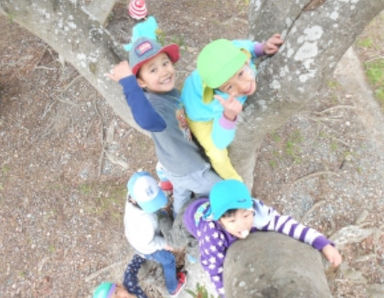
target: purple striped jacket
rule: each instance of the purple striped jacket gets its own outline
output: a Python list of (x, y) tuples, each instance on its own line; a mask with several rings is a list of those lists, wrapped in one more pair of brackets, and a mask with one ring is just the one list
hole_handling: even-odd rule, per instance
[[(209, 200), (206, 198), (201, 198), (190, 203), (185, 212), (183, 218), (186, 229), (199, 241), (200, 257), (200, 261), (205, 271), (209, 273), (211, 280), (214, 284), (219, 295), (224, 296), (223, 277), (223, 268), (224, 260), (228, 247), (239, 238), (230, 235), (217, 221), (207, 219), (205, 215), (209, 208)], [(265, 231), (272, 231), (284, 234), (295, 239), (308, 244), (318, 250), (320, 250), (329, 244), (334, 244), (322, 234), (314, 229), (305, 226), (289, 216), (281, 215), (275, 210), (268, 206), (263, 204), (260, 200), (253, 199), (253, 208), (255, 212), (253, 226), (250, 232)]]

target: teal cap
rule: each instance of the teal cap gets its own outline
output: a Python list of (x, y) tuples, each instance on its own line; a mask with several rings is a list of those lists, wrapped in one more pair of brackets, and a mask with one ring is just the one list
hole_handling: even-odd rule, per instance
[(111, 297), (115, 290), (116, 286), (116, 284), (115, 283), (107, 282), (103, 282), (94, 290), (93, 297), (94, 298), (107, 298)]
[(237, 180), (233, 179), (218, 181), (212, 188), (210, 192), (209, 198), (210, 202), (210, 212), (207, 216), (211, 217), (215, 220), (217, 220), (227, 211), (231, 209), (248, 209), (252, 207), (252, 198), (249, 191), (245, 184)]

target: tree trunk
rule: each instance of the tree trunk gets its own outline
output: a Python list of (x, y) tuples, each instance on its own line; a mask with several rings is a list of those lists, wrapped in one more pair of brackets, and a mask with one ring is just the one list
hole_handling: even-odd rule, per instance
[[(246, 107), (239, 120), (238, 133), (230, 151), (233, 162), (249, 187), (252, 187), (254, 167), (258, 149), (265, 135), (277, 128), (317, 96), (341, 57), (372, 18), (384, 8), (384, 0), (299, 0), (295, 1), (277, 0), (253, 0), (250, 4), (249, 18), (251, 39), (262, 40), (277, 32), (282, 33), (285, 43), (277, 54), (261, 63), (259, 69), (257, 93), (249, 99)], [(104, 74), (110, 71), (112, 66), (127, 55), (100, 23), (106, 16), (97, 16), (95, 11), (88, 13), (86, 8), (77, 4), (77, 1), (61, 0), (0, 0), (0, 11), (42, 39), (77, 69), (106, 100), (116, 114), (134, 128), (139, 129), (132, 117), (119, 86), (105, 78)], [(233, 284), (232, 272), (239, 280), (247, 279), (245, 285), (250, 289), (263, 292), (265, 288), (259, 288), (262, 274), (257, 270), (248, 272), (243, 276), (241, 272), (242, 264), (246, 257), (259, 263), (275, 247), (274, 236), (269, 233), (262, 235), (251, 235), (249, 239), (238, 242), (228, 250), (224, 275), (228, 297), (253, 297), (249, 294), (235, 294), (243, 284)], [(302, 250), (303, 245), (286, 237), (283, 241), (290, 242), (290, 249), (283, 245), (284, 252), (294, 252), (304, 259), (313, 260), (312, 268), (319, 280), (309, 279), (308, 285), (315, 289), (320, 280), (322, 289), (326, 289), (323, 282), (324, 277), (319, 258), (313, 259), (314, 250), (308, 247)], [(308, 266), (297, 261), (296, 271), (307, 272)], [(275, 271), (270, 266), (260, 267), (268, 276)], [(264, 296), (273, 298), (276, 290), (270, 287)], [(277, 258), (270, 263), (282, 269), (284, 264), (275, 263)], [(243, 254), (242, 245), (247, 245), (247, 254)], [(278, 278), (282, 280), (287, 276), (286, 272)], [(265, 241), (259, 241), (259, 237), (266, 237)], [(257, 245), (261, 245), (259, 249), (254, 249)], [(252, 261), (252, 267), (258, 268)], [(101, 0), (97, 3), (108, 3)]]
[[(249, 16), (250, 32), (251, 39), (258, 40), (264, 40), (275, 33), (281, 33), (285, 42), (277, 54), (261, 63), (258, 70), (258, 89), (255, 95), (248, 99), (248, 104), (241, 117), (237, 135), (230, 153), (236, 167), (250, 188), (253, 183), (253, 169), (257, 155), (257, 151), (265, 135), (279, 127), (302, 108), (311, 100), (315, 100), (319, 92), (335, 69), (336, 64), (369, 22), (384, 8), (384, 0), (314, 0), (310, 1), (306, 0), (291, 1), (279, 0), (272, 1), (264, 0), (253, 0), (250, 4)], [(249, 154), (250, 150), (254, 150), (254, 154)]]
[(329, 298), (331, 295), (322, 267), (321, 258), (320, 253), (308, 245), (300, 242), (281, 234), (270, 232), (261, 232), (252, 234), (246, 239), (235, 242), (229, 249), (227, 253), (224, 265), (224, 281), (226, 298), (245, 297), (262, 297), (285, 298), (307, 297), (316, 298)]
[[(253, 169), (257, 156), (258, 149), (265, 135), (279, 127), (307, 104), (310, 100), (314, 100), (334, 71), (336, 64), (369, 22), (384, 9), (384, 0), (353, 0), (333, 1), (317, 0), (309, 1), (301, 0), (288, 2), (283, 0), (271, 1), (253, 0), (250, 5), (249, 19), (251, 39), (262, 40), (276, 33), (282, 33), (285, 42), (277, 54), (269, 59), (265, 59), (259, 66), (257, 93), (249, 99), (240, 119), (237, 136), (230, 152), (233, 162), (249, 187), (253, 186)], [(245, 241), (239, 241), (230, 248), (226, 257), (224, 276), (226, 297), (331, 297), (320, 259), (313, 259), (315, 251), (311, 248), (291, 239), (277, 239), (279, 235), (266, 234), (252, 235)], [(254, 150), (252, 155), (249, 150)], [(242, 253), (247, 249), (247, 254)]]

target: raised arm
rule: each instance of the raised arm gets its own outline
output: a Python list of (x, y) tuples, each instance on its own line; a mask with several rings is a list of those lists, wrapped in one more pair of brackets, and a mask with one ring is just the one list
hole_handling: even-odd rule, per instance
[(265, 205), (260, 200), (254, 200), (255, 217), (254, 218), (254, 227), (263, 231), (273, 231), (284, 234), (295, 239), (308, 244), (322, 252), (329, 262), (336, 267), (340, 264), (342, 260), (338, 250), (334, 247), (333, 243), (322, 234), (315, 229), (305, 226), (289, 216), (281, 215), (274, 209)]
[(162, 131), (166, 128), (166, 124), (164, 120), (155, 110), (151, 104), (146, 97), (141, 87), (137, 83), (136, 77), (132, 73), (131, 69), (127, 61), (123, 61), (118, 64), (112, 69), (111, 73), (107, 74), (107, 77), (117, 82), (118, 82), (122, 85), (124, 94), (127, 102), (131, 109), (133, 117), (138, 125), (142, 128), (149, 131), (156, 132)]

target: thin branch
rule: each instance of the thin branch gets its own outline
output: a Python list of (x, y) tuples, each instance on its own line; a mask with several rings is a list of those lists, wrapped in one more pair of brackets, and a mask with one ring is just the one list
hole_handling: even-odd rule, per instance
[(313, 213), (313, 211), (327, 203), (325, 200), (321, 200), (317, 202), (303, 215), (303, 216), (301, 220), (302, 222), (306, 222), (307, 218)]
[(86, 277), (85, 276), (85, 281), (88, 282), (94, 279), (100, 275), (105, 273), (114, 268), (125, 264), (126, 260), (122, 260), (124, 261), (119, 261), (111, 264), (91, 274)]
[(79, 75), (77, 76), (69, 83), (64, 87), (61, 93), (63, 94), (64, 93), (68, 90), (69, 86), (70, 87), (76, 82), (83, 77), (80, 75)]
[(101, 175), (104, 157), (106, 151), (105, 150), (105, 143), (104, 138), (105, 140), (104, 125), (104, 120), (99, 110), (96, 101), (95, 104), (95, 109), (97, 114), (98, 114), (100, 121), (100, 127), (101, 125), (100, 132), (100, 140), (102, 149), (101, 150), (99, 159), (98, 170), (98, 177)]
[(323, 110), (319, 112), (313, 112), (314, 115), (322, 116), (323, 114), (332, 112), (336, 110), (344, 109), (351, 110), (357, 110), (357, 108), (355, 106), (351, 105), (337, 105)]
[(308, 179), (320, 176), (327, 176), (325, 175), (334, 176), (339, 176), (339, 173), (331, 171), (318, 171), (320, 172), (315, 172), (301, 177), (294, 181), (293, 184), (295, 184), (303, 181)]

